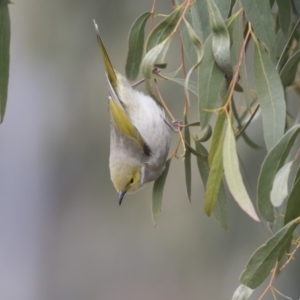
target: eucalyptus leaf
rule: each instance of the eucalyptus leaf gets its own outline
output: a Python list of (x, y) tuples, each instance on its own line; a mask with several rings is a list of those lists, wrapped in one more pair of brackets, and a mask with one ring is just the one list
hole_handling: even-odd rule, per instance
[[(161, 73), (162, 77), (166, 79), (174, 82), (184, 87), (185, 87), (186, 83), (186, 80), (181, 78), (173, 77), (168, 77), (168, 75), (164, 73)], [(189, 80), (188, 85), (188, 90), (190, 91), (197, 96), (198, 96), (198, 87), (196, 82)]]
[(207, 0), (207, 3), (209, 12), (211, 29), (212, 29), (212, 49), (214, 58), (218, 66), (228, 75), (232, 75), (232, 70), (230, 52), (230, 37), (225, 23), (218, 8), (213, 0)]
[(253, 289), (251, 289), (248, 287), (242, 284), (235, 290), (232, 300), (248, 300), (252, 293), (253, 293)]
[(283, 67), (280, 73), (280, 77), (283, 85), (285, 87), (293, 84), (297, 72), (300, 59), (300, 50), (297, 50), (287, 61)]
[[(185, 175), (186, 186), (188, 198), (191, 203), (191, 179), (192, 181), (191, 174), (191, 152), (188, 147), (186, 149), (184, 157)], [(190, 135), (189, 127), (187, 126), (185, 127), (184, 128), (184, 136), (185, 140), (189, 145), (191, 140)], [(188, 124), (187, 116), (185, 114), (185, 125)]]
[(270, 196), (271, 203), (272, 203), (274, 207), (278, 207), (281, 206), (283, 202), (288, 195), (288, 181), (293, 161), (292, 161), (282, 166), (284, 167), (280, 168), (275, 177), (273, 183), (273, 185)]
[(10, 37), (11, 33), (10, 28), (10, 18), (9, 11), (8, 7), (9, 1), (1, 1), (0, 6), (0, 123), (4, 122), (3, 121), (6, 108), (8, 91), (9, 74), (10, 56)]
[(282, 31), (285, 38), (288, 39), (290, 31), (291, 31), (293, 18), (292, 11), (291, 1), (289, 0), (276, 0), (278, 7), (278, 14), (280, 27)]
[(253, 68), (255, 84), (258, 97), (258, 101), (261, 107), (263, 126), (264, 138), (268, 151), (275, 145), (282, 136), (284, 132), (286, 111), (286, 106), (283, 87), (278, 73), (268, 54), (266, 53), (257, 40), (255, 41), (254, 62), (254, 66)]
[(153, 186), (152, 199), (152, 217), (154, 225), (156, 225), (161, 211), (162, 204), (163, 192), (165, 184), (169, 169), (171, 161), (170, 157), (166, 162), (165, 168), (161, 175), (160, 175), (158, 179), (156, 179)]
[(208, 125), (213, 112), (208, 110), (217, 109), (217, 104), (223, 85), (225, 81), (223, 72), (221, 70), (217, 65), (214, 59), (212, 51), (212, 37), (210, 36), (206, 41), (204, 45), (204, 55), (201, 63), (198, 69), (199, 99), (199, 113), (200, 117), (201, 127), (204, 128)]
[(211, 166), (213, 160), (219, 146), (219, 144), (222, 138), (223, 129), (226, 117), (224, 111), (220, 111), (216, 122), (212, 137), (212, 140), (209, 154), (208, 159), (209, 166)]
[(148, 52), (153, 48), (167, 39), (173, 31), (179, 19), (181, 11), (181, 7), (178, 7), (168, 16), (156, 26), (154, 28), (151, 32), (146, 42), (146, 53)]
[(278, 142), (270, 151), (263, 161), (258, 179), (257, 194), (257, 202), (258, 210), (265, 220), (272, 222), (274, 221), (274, 209), (271, 203), (270, 199), (270, 195), (275, 177), (277, 172), (283, 164), (298, 134), (300, 129), (300, 124), (292, 128), (288, 131), (285, 134)]
[(224, 140), (223, 153), (223, 164), (225, 176), (229, 189), (235, 200), (242, 209), (251, 217), (256, 221), (260, 221), (256, 213), (253, 205), (246, 189), (244, 185), (243, 181), (239, 167), (239, 163), (237, 154), (236, 149), (236, 144), (234, 135), (230, 123), (227, 128)]
[(209, 216), (210, 216), (215, 206), (221, 183), (223, 174), (222, 156), (223, 150), (223, 140), (221, 140), (218, 146), (218, 148), (211, 163), (209, 175), (207, 181), (205, 193), (204, 208), (205, 213)]
[[(229, 227), (229, 220), (227, 208), (226, 192), (225, 189), (223, 182), (221, 180), (221, 182), (217, 197), (217, 200), (212, 212), (215, 218), (218, 223), (224, 230), (228, 231)], [(209, 168), (207, 160), (204, 160), (199, 157), (197, 157), (197, 161), (198, 169), (204, 186), (206, 189), (209, 173)], [(196, 149), (196, 150), (204, 156), (205, 156), (209, 155), (206, 149), (199, 140), (195, 141)]]
[(152, 69), (153, 71), (153, 67), (157, 61), (158, 58), (162, 58), (168, 49), (171, 41), (171, 39), (167, 39), (157, 45), (148, 52), (145, 56), (142, 61), (141, 68), (143, 75), (146, 80), (151, 78), (153, 74)]
[(230, 10), (231, 4), (231, 0), (214, 0), (215, 3), (218, 8), (223, 19), (226, 20), (228, 16)]
[(285, 214), (284, 217), (284, 224), (286, 224), (299, 217), (300, 215), (300, 203), (299, 199), (300, 191), (300, 179), (298, 179), (294, 184), (291, 191), (290, 196), (288, 197)]
[(256, 35), (262, 43), (266, 46), (270, 53), (273, 61), (275, 55), (274, 51), (275, 41), (275, 35), (273, 23), (271, 13), (270, 5), (269, 1), (254, 0), (248, 1), (250, 0), (241, 0), (242, 5), (246, 14), (248, 20), (250, 21)]
[(297, 222), (293, 221), (286, 225), (273, 236), (264, 244), (257, 249), (252, 255), (245, 269), (242, 273), (240, 279), (241, 283), (252, 289), (254, 289), (260, 285), (268, 276), (275, 264), (282, 250), (290, 239), (294, 231), (298, 224)]
[(200, 40), (204, 43), (211, 32), (211, 27), (206, 25), (209, 24), (209, 16), (207, 4), (207, 0), (196, 0), (198, 1), (194, 1), (191, 7), (191, 11), (192, 17), (193, 27)]
[(144, 31), (146, 23), (151, 14), (150, 12), (145, 12), (135, 21), (131, 28), (129, 33), (128, 44), (128, 51), (125, 69), (126, 77), (130, 80), (136, 80), (137, 76), (138, 76), (140, 64), (142, 60), (143, 51), (144, 47)]

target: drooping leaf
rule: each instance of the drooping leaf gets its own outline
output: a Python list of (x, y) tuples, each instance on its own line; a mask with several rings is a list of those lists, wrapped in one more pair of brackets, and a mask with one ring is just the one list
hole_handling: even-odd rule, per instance
[(230, 124), (228, 124), (226, 131), (224, 142), (223, 151), (223, 164), (225, 176), (229, 189), (235, 200), (242, 209), (251, 217), (256, 221), (260, 221), (256, 213), (253, 205), (246, 189), (244, 185), (243, 181), (239, 167), (239, 163), (238, 158), (236, 151), (236, 144), (234, 135)]
[(211, 164), (206, 186), (204, 204), (204, 210), (207, 215), (210, 216), (214, 208), (217, 201), (217, 197), (219, 192), (220, 186), (222, 180), (223, 172), (222, 158), (223, 148), (223, 140), (221, 140), (218, 147)]
[(154, 182), (152, 196), (152, 218), (155, 226), (157, 222), (161, 211), (163, 192), (164, 188), (169, 169), (171, 160), (171, 158), (170, 158), (166, 161), (166, 165), (164, 170), (157, 180)]
[[(185, 173), (185, 177), (187, 193), (189, 201), (191, 202), (191, 179), (192, 181), (191, 174), (191, 152), (189, 148), (186, 148), (184, 159)], [(189, 127), (186, 126), (184, 129), (184, 137), (186, 142), (190, 145), (190, 140), (191, 142)], [(187, 116), (185, 114), (185, 125), (188, 124)]]
[(274, 147), (273, 147), (265, 158), (262, 164), (258, 180), (257, 193), (257, 202), (258, 210), (265, 220), (272, 222), (274, 221), (274, 209), (271, 203), (270, 198), (270, 194), (272, 189), (273, 183), (275, 177), (277, 172), (284, 162), (289, 152), (300, 129), (300, 124), (292, 128), (288, 131), (285, 134)]
[(209, 12), (210, 22), (211, 27), (212, 31), (212, 49), (214, 58), (218, 66), (228, 75), (232, 75), (232, 70), (230, 52), (230, 37), (225, 23), (218, 8), (213, 0), (207, 0), (207, 4)]
[(232, 300), (248, 300), (252, 293), (253, 293), (253, 289), (251, 289), (248, 287), (242, 284), (235, 290)]
[(153, 73), (152, 70), (153, 70), (153, 66), (157, 61), (158, 58), (163, 59), (170, 45), (171, 39), (167, 39), (157, 45), (148, 52), (145, 56), (142, 61), (141, 68), (143, 75), (146, 80), (151, 78)]
[(286, 41), (284, 37), (281, 29), (279, 29), (276, 35), (276, 56), (279, 57), (280, 57), (281, 54), (284, 49), (285, 45), (286, 45)]
[(298, 223), (292, 221), (286, 225), (273, 236), (264, 244), (257, 249), (252, 255), (245, 269), (242, 273), (240, 279), (241, 283), (252, 289), (254, 289), (260, 285), (267, 277), (271, 271), (274, 266), (282, 250), (290, 239)]
[(210, 167), (219, 146), (219, 144), (222, 138), (223, 129), (226, 117), (224, 111), (220, 111), (216, 122), (212, 137), (211, 145), (209, 154), (208, 159), (208, 163)]
[(280, 168), (276, 175), (274, 179), (273, 185), (270, 196), (271, 203), (272, 203), (274, 207), (278, 207), (281, 206), (288, 194), (288, 181), (293, 161), (292, 161), (282, 166), (284, 167)]
[(235, 104), (233, 100), (232, 105), (232, 109), (233, 115), (237, 123), (239, 132), (242, 131), (242, 133), (237, 136), (236, 137), (237, 140), (240, 137), (238, 136), (242, 136), (244, 140), (247, 145), (254, 149), (261, 149), (261, 147), (255, 143), (255, 142), (251, 140), (243, 129), (244, 126), (241, 121), (237, 111), (236, 109), (236, 105)]
[(299, 19), (294, 26), (292, 32), (291, 32), (287, 41), (281, 53), (277, 63), (276, 68), (277, 70), (281, 70), (282, 67), (286, 60), (286, 56), (288, 55), (288, 50), (289, 52), (290, 48), (289, 46), (294, 37), (297, 33), (298, 26), (300, 25), (300, 19)]
[(271, 57), (274, 58), (276, 53), (274, 53), (275, 37), (274, 27), (272, 21), (270, 5), (269, 1), (253, 0), (252, 1), (246, 0), (241, 0), (244, 9), (248, 20), (250, 21), (256, 35), (262, 43), (264, 43), (267, 48), (271, 54)]
[(299, 199), (300, 191), (300, 179), (298, 179), (293, 186), (289, 197), (288, 197), (286, 209), (284, 219), (284, 224), (286, 224), (299, 217), (300, 215), (300, 203)]
[(287, 61), (283, 67), (280, 73), (280, 77), (283, 85), (285, 87), (290, 85), (293, 83), (297, 72), (300, 59), (300, 50), (297, 50)]
[[(217, 200), (212, 213), (220, 226), (225, 230), (228, 231), (229, 227), (229, 220), (227, 208), (227, 204), (225, 188), (223, 183), (221, 180), (220, 188), (217, 196)], [(207, 160), (206, 161), (197, 157), (197, 163), (199, 171), (204, 187), (206, 187), (209, 174), (209, 168)], [(207, 157), (208, 153), (206, 149), (202, 144), (200, 141), (195, 141), (196, 146), (196, 150), (203, 155)]]
[(212, 110), (217, 108), (217, 104), (220, 94), (222, 87), (225, 81), (223, 73), (214, 60), (212, 49), (212, 40), (211, 35), (206, 41), (204, 45), (204, 55), (201, 63), (198, 69), (199, 97), (199, 110), (201, 126), (203, 129), (207, 126), (209, 122), (213, 112), (207, 110)]
[(142, 58), (144, 46), (144, 29), (147, 21), (151, 14), (150, 12), (146, 12), (139, 16), (132, 26), (129, 33), (128, 42), (128, 51), (125, 69), (126, 77), (130, 80), (136, 80), (139, 72), (139, 69)]
[[(243, 24), (244, 20), (244, 17), (242, 13), (240, 13), (236, 22), (234, 27), (233, 36), (235, 37), (232, 41), (233, 60), (233, 64), (236, 65), (238, 62), (240, 58), (240, 52), (242, 48), (244, 41), (244, 28)], [(249, 89), (249, 83), (247, 70), (247, 66), (245, 62), (245, 55), (242, 56), (242, 61), (239, 74), (240, 76), (240, 80), (243, 90), (243, 95), (245, 99), (246, 104), (249, 106), (250, 100)], [(237, 11), (241, 9), (241, 5), (240, 1), (236, 1), (234, 8), (236, 12)]]
[(288, 39), (290, 31), (292, 27), (292, 21), (293, 19), (291, 2), (290, 1), (282, 0), (276, 0), (278, 7), (278, 14), (280, 27), (282, 31), (285, 38)]
[(226, 20), (228, 16), (230, 9), (231, 4), (231, 0), (214, 0), (215, 3), (218, 8), (223, 19)]
[(188, 104), (190, 104), (189, 91), (189, 83), (190, 77), (193, 71), (198, 67), (202, 60), (203, 56), (203, 49), (201, 41), (199, 39), (196, 34), (194, 30), (191, 26), (187, 21), (184, 21), (184, 22), (186, 26), (187, 32), (189, 36), (189, 38), (194, 47), (196, 54), (196, 61), (195, 63), (188, 72), (185, 79), (185, 83), (184, 88), (186, 97)]
[[(174, 77), (169, 77), (168, 74), (162, 73), (161, 72), (162, 77), (166, 79), (174, 82), (177, 83), (182, 86), (185, 87), (185, 79)], [(198, 96), (198, 87), (196, 82), (189, 80), (188, 85), (188, 90), (194, 94), (194, 95)]]
[(6, 0), (2, 0), (0, 3), (0, 122), (2, 124), (6, 108), (8, 89), (9, 75), (10, 53), (10, 18), (8, 6), (10, 2)]
[(191, 9), (193, 27), (196, 33), (199, 37), (202, 42), (204, 43), (211, 32), (211, 27), (206, 25), (209, 24), (209, 16), (207, 4), (207, 0), (197, 0), (192, 4)]
[(150, 51), (153, 48), (167, 39), (174, 29), (177, 24), (181, 11), (181, 7), (178, 7), (168, 16), (156, 26), (154, 28), (150, 34), (146, 42), (146, 53)]
[[(181, 37), (183, 44), (184, 52), (187, 56), (190, 61), (193, 65), (197, 63), (197, 55), (194, 43), (192, 39), (189, 31), (189, 27), (191, 27), (192, 21), (192, 16), (190, 11), (187, 11), (185, 15), (185, 21), (180, 23), (180, 27)], [(176, 0), (177, 5), (179, 1), (180, 0)]]
[(258, 101), (261, 107), (262, 115), (264, 138), (267, 149), (270, 150), (278, 141), (282, 136), (284, 132), (286, 111), (286, 107), (283, 87), (278, 73), (268, 54), (266, 53), (257, 40), (255, 41), (254, 61), (254, 66), (253, 68), (255, 84), (258, 97)]

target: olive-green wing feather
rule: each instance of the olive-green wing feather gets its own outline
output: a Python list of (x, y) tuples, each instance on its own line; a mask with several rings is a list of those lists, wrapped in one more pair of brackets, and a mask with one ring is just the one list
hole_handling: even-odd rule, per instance
[(119, 105), (117, 101), (115, 101), (110, 97), (109, 105), (110, 107), (110, 112), (113, 123), (120, 132), (135, 140), (141, 148), (144, 148), (145, 142), (141, 135), (132, 123), (123, 108)]
[(94, 24), (96, 32), (96, 34), (100, 50), (105, 66), (109, 82), (110, 82), (115, 89), (116, 89), (117, 85), (117, 77), (115, 72), (108, 55), (103, 42), (101, 38), (98, 26), (94, 19)]

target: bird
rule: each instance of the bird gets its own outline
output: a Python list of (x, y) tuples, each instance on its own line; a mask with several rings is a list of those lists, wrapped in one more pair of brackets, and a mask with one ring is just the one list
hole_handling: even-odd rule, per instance
[(137, 90), (131, 85), (127, 78), (114, 69), (101, 38), (98, 26), (94, 19), (94, 24), (101, 55), (105, 66), (109, 93), (108, 99), (110, 116), (110, 144), (109, 167), (111, 180), (118, 194), (119, 206), (121, 204), (125, 194), (131, 194), (139, 190), (148, 183), (157, 179), (164, 170), (170, 147), (170, 128), (173, 128), (169, 123), (164, 110), (152, 97)]

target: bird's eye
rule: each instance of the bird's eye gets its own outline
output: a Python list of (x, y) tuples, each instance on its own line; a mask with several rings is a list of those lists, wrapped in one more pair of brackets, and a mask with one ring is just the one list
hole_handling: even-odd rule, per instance
[(130, 183), (131, 185), (134, 181), (134, 178), (131, 178)]

